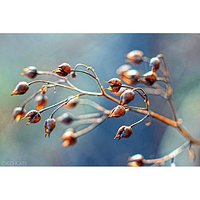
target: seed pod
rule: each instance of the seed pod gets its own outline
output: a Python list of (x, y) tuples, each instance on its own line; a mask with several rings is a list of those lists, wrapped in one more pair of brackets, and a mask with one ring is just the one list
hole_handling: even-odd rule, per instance
[[(80, 101), (76, 98), (72, 98), (74, 99), (69, 100), (69, 102), (64, 105), (65, 108), (72, 109), (77, 106), (77, 105), (79, 102)], [(71, 98), (70, 96), (69, 98)]]
[(67, 63), (63, 63), (60, 65), (54, 70), (52, 71), (54, 72), (58, 75), (64, 77), (68, 75), (72, 70), (71, 66)]
[(56, 121), (57, 119), (57, 121), (66, 125), (68, 125), (72, 123), (74, 119), (74, 117), (69, 113), (63, 113), (61, 116), (57, 117)]
[(26, 112), (26, 110), (21, 107), (17, 107), (13, 110), (13, 114), (12, 114), (15, 121), (18, 122), (25, 116)]
[(117, 75), (119, 76), (123, 76), (124, 73), (131, 69), (131, 66), (126, 64), (125, 64), (121, 66), (116, 70)]
[(131, 89), (128, 89), (126, 90), (121, 94), (120, 99), (120, 104), (123, 105), (127, 104), (133, 100), (134, 100), (135, 94)]
[(36, 109), (39, 111), (41, 110), (47, 105), (48, 101), (48, 97), (44, 94), (38, 94), (35, 98), (36, 105)]
[(31, 79), (33, 79), (38, 75), (37, 70), (38, 69), (34, 66), (30, 66), (28, 67), (27, 67), (22, 70), (25, 72), (20, 74), (24, 76), (25, 76)]
[(151, 71), (155, 72), (159, 70), (160, 66), (160, 62), (159, 58), (155, 57), (153, 57), (152, 59), (151, 57), (150, 64), (151, 68), (152, 66)]
[(129, 159), (129, 161), (128, 166), (137, 167), (142, 166), (143, 165), (143, 161), (144, 159), (143, 155), (139, 154), (138, 154), (131, 156)]
[(41, 116), (39, 112), (35, 110), (32, 110), (28, 112), (23, 119), (28, 119), (28, 120), (27, 124), (34, 123), (36, 123), (40, 121), (41, 120)]
[(63, 134), (61, 138), (63, 142), (62, 145), (64, 147), (66, 147), (71, 146), (77, 143), (77, 138), (76, 138), (74, 133), (74, 129), (70, 128), (69, 129), (68, 128), (64, 134)]
[(150, 86), (154, 84), (157, 80), (157, 76), (156, 73), (152, 72), (154, 71), (150, 71), (144, 74), (142, 80), (141, 78), (141, 82), (142, 82), (146, 85)]
[(56, 120), (53, 118), (47, 118), (49, 119), (45, 120), (45, 125), (44, 123), (45, 131), (45, 138), (46, 136), (50, 137), (50, 133), (53, 131), (56, 126)]
[(113, 109), (110, 113), (109, 117), (111, 118), (115, 117), (113, 118), (117, 118), (125, 115), (126, 111), (124, 107), (120, 105), (119, 105), (114, 108)]
[(110, 90), (113, 92), (118, 92), (120, 89), (122, 85), (122, 83), (120, 79), (116, 78), (113, 78), (108, 81), (108, 82), (110, 85)]
[(72, 71), (70, 74), (70, 78), (72, 79), (76, 78), (76, 74), (75, 71)]
[(138, 50), (134, 50), (132, 51), (127, 54), (127, 58), (130, 63), (135, 64), (141, 64), (139, 63), (143, 62), (143, 57), (144, 55), (142, 51)]
[(29, 86), (27, 82), (21, 81), (23, 82), (19, 82), (11, 94), (11, 96), (16, 95), (21, 95), (26, 93), (29, 88)]
[(140, 75), (138, 71), (133, 69), (131, 70), (129, 70), (123, 73), (123, 76), (122, 74), (121, 78), (126, 84), (133, 85), (138, 82), (139, 76)]
[(132, 134), (132, 128), (129, 126), (121, 126), (118, 130), (117, 134), (115, 135), (114, 139), (119, 139), (120, 140), (122, 138), (127, 138), (131, 136)]

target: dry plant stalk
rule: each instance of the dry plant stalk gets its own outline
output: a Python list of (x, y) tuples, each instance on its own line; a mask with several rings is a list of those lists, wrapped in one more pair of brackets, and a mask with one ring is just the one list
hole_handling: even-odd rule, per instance
[[(195, 159), (195, 152), (191, 149), (192, 145), (200, 146), (200, 140), (193, 137), (183, 126), (177, 115), (173, 100), (173, 89), (170, 81), (168, 68), (165, 60), (164, 55), (160, 54), (155, 57), (151, 58), (144, 56), (143, 52), (139, 50), (133, 50), (127, 54), (126, 59), (129, 63), (121, 66), (117, 69), (118, 78), (112, 78), (106, 83), (110, 86), (105, 89), (100, 80), (93, 67), (83, 64), (78, 64), (73, 68), (67, 63), (63, 63), (52, 71), (40, 71), (34, 66), (25, 67), (22, 74), (32, 80), (41, 75), (57, 77), (57, 81), (35, 80), (28, 82), (19, 82), (11, 95), (22, 95), (26, 93), (33, 84), (42, 83), (41, 88), (24, 101), (20, 107), (16, 107), (13, 112), (13, 119), (18, 122), (22, 119), (28, 120), (26, 124), (37, 123), (41, 120), (41, 114), (50, 109), (55, 108), (50, 115), (45, 121), (44, 125), (45, 131), (45, 136), (49, 137), (55, 128), (57, 123), (62, 123), (69, 126), (75, 124), (73, 128), (68, 128), (61, 137), (63, 147), (71, 146), (76, 144), (78, 138), (88, 133), (109, 118), (118, 118), (124, 116), (128, 112), (134, 112), (143, 115), (141, 119), (129, 125), (124, 125), (119, 128), (114, 139), (125, 139), (130, 137), (133, 133), (133, 127), (147, 120), (146, 125), (150, 125), (152, 122), (151, 118), (154, 118), (169, 126), (173, 127), (186, 139), (185, 143), (165, 156), (160, 158), (150, 159), (145, 159), (140, 153), (129, 157), (128, 162), (128, 166), (147, 166), (164, 165), (166, 161), (171, 160), (171, 166), (175, 166), (174, 158), (184, 151), (189, 149), (189, 155)], [(151, 110), (148, 94), (159, 95), (165, 99), (168, 104), (173, 116), (172, 120), (156, 112)], [(69, 97), (49, 106), (46, 106), (48, 102), (47, 91), (52, 88), (54, 89), (58, 87), (77, 92), (77, 94)], [(85, 91), (77, 87), (71, 83), (71, 79), (77, 79), (80, 74), (84, 74), (95, 81), (99, 89), (98, 92)], [(79, 104), (89, 105), (94, 108), (97, 112), (76, 116), (66, 113), (54, 119), (55, 112), (64, 107), (71, 109), (76, 107)], [(88, 96), (103, 97), (117, 104), (112, 110), (108, 110), (103, 106), (91, 100), (81, 97)], [(134, 69), (134, 65), (139, 65), (144, 62), (148, 63), (151, 70), (143, 74)], [(25, 108), (29, 102), (34, 99), (36, 102), (36, 109), (27, 112)], [(135, 98), (140, 98), (144, 104), (143, 108), (132, 105)], [(137, 83), (146, 87), (136, 87)], [(85, 127), (80, 129), (81, 125), (85, 125)]]

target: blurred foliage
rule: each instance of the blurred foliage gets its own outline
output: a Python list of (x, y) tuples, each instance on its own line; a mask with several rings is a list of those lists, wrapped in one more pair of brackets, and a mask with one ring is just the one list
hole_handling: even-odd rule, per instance
[[(61, 145), (60, 137), (64, 130), (64, 126), (58, 125), (56, 129), (52, 134), (50, 138), (44, 138), (43, 121), (38, 124), (26, 126), (24, 122), (14, 123), (11, 116), (13, 108), (17, 106), (37, 88), (33, 86), (28, 93), (23, 96), (11, 97), (10, 94), (17, 83), (22, 80), (29, 80), (19, 75), (24, 67), (32, 65), (44, 70), (52, 70), (60, 64), (64, 62), (69, 62), (72, 66), (78, 63), (85, 63), (94, 67), (99, 75), (100, 79), (103, 81), (117, 76), (115, 72), (118, 67), (125, 63), (125, 54), (133, 49), (140, 49), (149, 57), (162, 53), (166, 56), (171, 73), (171, 78), (174, 88), (175, 95), (174, 98), (179, 115), (188, 129), (198, 137), (200, 135), (198, 126), (199, 118), (199, 102), (200, 96), (199, 91), (200, 35), (196, 34), (0, 34), (0, 113), (0, 165), (9, 165), (9, 163), (16, 162), (31, 166), (40, 165), (46, 166), (53, 165), (82, 166), (86, 165), (95, 166), (109, 166), (127, 165), (127, 157), (133, 154), (140, 153), (147, 158), (153, 158), (168, 152), (179, 145), (183, 139), (172, 128), (168, 128), (155, 120), (149, 128), (142, 124), (134, 128), (134, 134), (130, 139), (117, 141), (113, 139), (119, 126), (123, 124), (129, 124), (141, 116), (134, 114), (130, 117), (125, 117), (118, 119), (109, 119), (96, 129), (89, 134), (79, 139), (78, 144), (72, 147), (64, 149)], [(169, 116), (168, 107), (164, 100), (158, 97), (150, 97), (152, 104), (152, 108), (165, 115)], [(56, 95), (52, 92), (48, 92), (50, 99), (50, 103), (56, 102), (71, 94), (65, 90), (58, 89)], [(75, 83), (91, 90), (96, 90), (96, 86), (89, 80), (82, 77)], [(188, 161), (188, 156), (183, 154), (177, 159), (177, 163), (181, 165), (198, 165), (198, 160), (194, 163)], [(95, 100), (109, 109), (113, 108), (113, 103), (100, 98)], [(82, 106), (74, 111), (77, 114), (91, 111), (88, 108)], [(34, 102), (29, 105), (30, 109), (35, 107)], [(148, 66), (144, 65), (142, 70), (146, 71)], [(61, 109), (60, 113), (65, 112)], [(136, 66), (139, 70), (140, 66)]]

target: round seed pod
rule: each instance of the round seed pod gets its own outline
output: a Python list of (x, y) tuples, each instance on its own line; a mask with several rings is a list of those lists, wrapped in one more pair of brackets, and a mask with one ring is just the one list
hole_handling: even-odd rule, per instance
[(29, 88), (29, 84), (27, 82), (23, 81), (21, 82), (19, 82), (11, 94), (11, 96), (16, 95), (21, 95), (25, 94), (28, 90)]
[(121, 78), (125, 83), (129, 85), (133, 85), (138, 82), (140, 74), (139, 73), (137, 70), (132, 69), (130, 70), (129, 70), (123, 73), (123, 76), (122, 74)]
[(155, 72), (159, 70), (160, 66), (160, 59), (157, 57), (153, 57), (153, 59), (152, 57), (150, 61), (151, 71)]
[(141, 78), (141, 82), (142, 82), (146, 85), (151, 86), (157, 81), (157, 77), (156, 73), (152, 72), (154, 71), (150, 71), (144, 74), (142, 80)]
[(123, 105), (127, 104), (133, 100), (134, 100), (135, 94), (131, 89), (128, 89), (126, 90), (121, 94), (120, 99), (120, 104)]
[(112, 118), (117, 118), (125, 115), (126, 111), (124, 107), (120, 105), (119, 105), (114, 108), (113, 109), (110, 113), (109, 117)]
[(130, 63), (135, 64), (139, 64), (144, 61), (143, 60), (144, 55), (142, 51), (138, 50), (134, 50), (132, 51), (127, 54), (127, 58)]

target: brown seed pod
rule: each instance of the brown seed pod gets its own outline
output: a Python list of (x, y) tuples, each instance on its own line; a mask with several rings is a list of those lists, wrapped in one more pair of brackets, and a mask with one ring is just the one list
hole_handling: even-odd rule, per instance
[(72, 69), (70, 65), (67, 63), (63, 63), (60, 65), (54, 70), (52, 71), (54, 72), (58, 75), (64, 77), (68, 75), (70, 72), (71, 74)]
[(70, 78), (72, 79), (76, 78), (76, 74), (75, 71), (72, 71), (70, 74)]
[(142, 51), (138, 50), (134, 50), (132, 51), (127, 54), (127, 58), (130, 63), (135, 64), (139, 64), (144, 61), (143, 60), (144, 55)]
[(41, 116), (39, 112), (35, 110), (32, 110), (28, 112), (23, 119), (28, 119), (27, 125), (28, 124), (33, 123), (37, 123), (41, 120)]
[(118, 92), (120, 89), (122, 85), (122, 83), (120, 79), (117, 78), (113, 78), (108, 81), (109, 85), (110, 83), (110, 88), (109, 89), (113, 92)]
[[(69, 100), (69, 102), (64, 105), (65, 108), (72, 109), (76, 107), (79, 102), (80, 101), (76, 98), (72, 98), (74, 99)], [(69, 96), (68, 98), (70, 99), (72, 97)]]
[(41, 110), (47, 105), (48, 101), (48, 97), (44, 94), (38, 94), (35, 98), (36, 105), (36, 109), (39, 111)]
[(134, 101), (135, 93), (130, 89), (125, 90), (121, 95), (120, 98), (120, 104), (123, 105), (130, 103), (133, 99)]
[(156, 73), (152, 72), (154, 71), (150, 71), (144, 74), (142, 80), (141, 78), (141, 82), (145, 84), (146, 85), (150, 86), (154, 84), (157, 80), (157, 76)]
[(13, 115), (13, 119), (17, 122), (18, 122), (25, 116), (26, 112), (26, 110), (21, 107), (17, 107), (13, 110), (13, 114), (11, 115)]
[(125, 64), (121, 66), (116, 70), (117, 75), (119, 76), (123, 76), (124, 73), (131, 69), (131, 66), (127, 64)]
[(56, 126), (56, 120), (53, 118), (47, 118), (49, 119), (45, 120), (45, 125), (44, 123), (45, 131), (45, 138), (46, 136), (50, 137), (51, 132), (53, 131)]
[(25, 73), (21, 73), (21, 75), (25, 76), (31, 79), (33, 79), (38, 75), (37, 70), (38, 69), (34, 66), (30, 66), (23, 69), (23, 71)]
[(123, 76), (122, 74), (121, 78), (125, 83), (129, 85), (133, 85), (138, 82), (139, 77), (140, 75), (138, 71), (133, 69), (131, 70), (129, 70), (123, 73)]
[(26, 93), (29, 88), (29, 84), (27, 82), (21, 81), (23, 82), (19, 82), (11, 94), (11, 96), (16, 95), (21, 95)]
[(56, 121), (57, 119), (57, 121), (66, 125), (68, 125), (72, 123), (74, 119), (74, 117), (69, 113), (63, 113), (61, 116), (57, 117)]
[(116, 139), (127, 138), (131, 136), (132, 134), (132, 128), (129, 126), (121, 126), (118, 130), (118, 131), (115, 137), (113, 138)]
[(70, 128), (69, 129), (68, 128), (64, 134), (63, 134), (61, 138), (63, 142), (62, 145), (64, 147), (66, 147), (71, 146), (77, 143), (77, 138), (76, 138), (74, 133), (74, 129)]
[(155, 72), (159, 70), (160, 66), (160, 59), (157, 57), (153, 57), (152, 59), (151, 57), (150, 64), (151, 68), (152, 66), (151, 71)]
[(143, 166), (144, 163), (143, 162), (144, 158), (143, 155), (139, 154), (136, 154), (134, 155), (130, 157), (129, 156), (129, 161), (128, 166), (136, 167)]
[(110, 113), (109, 118), (117, 118), (125, 115), (126, 111), (124, 107), (120, 105), (119, 105), (114, 108), (113, 109)]

